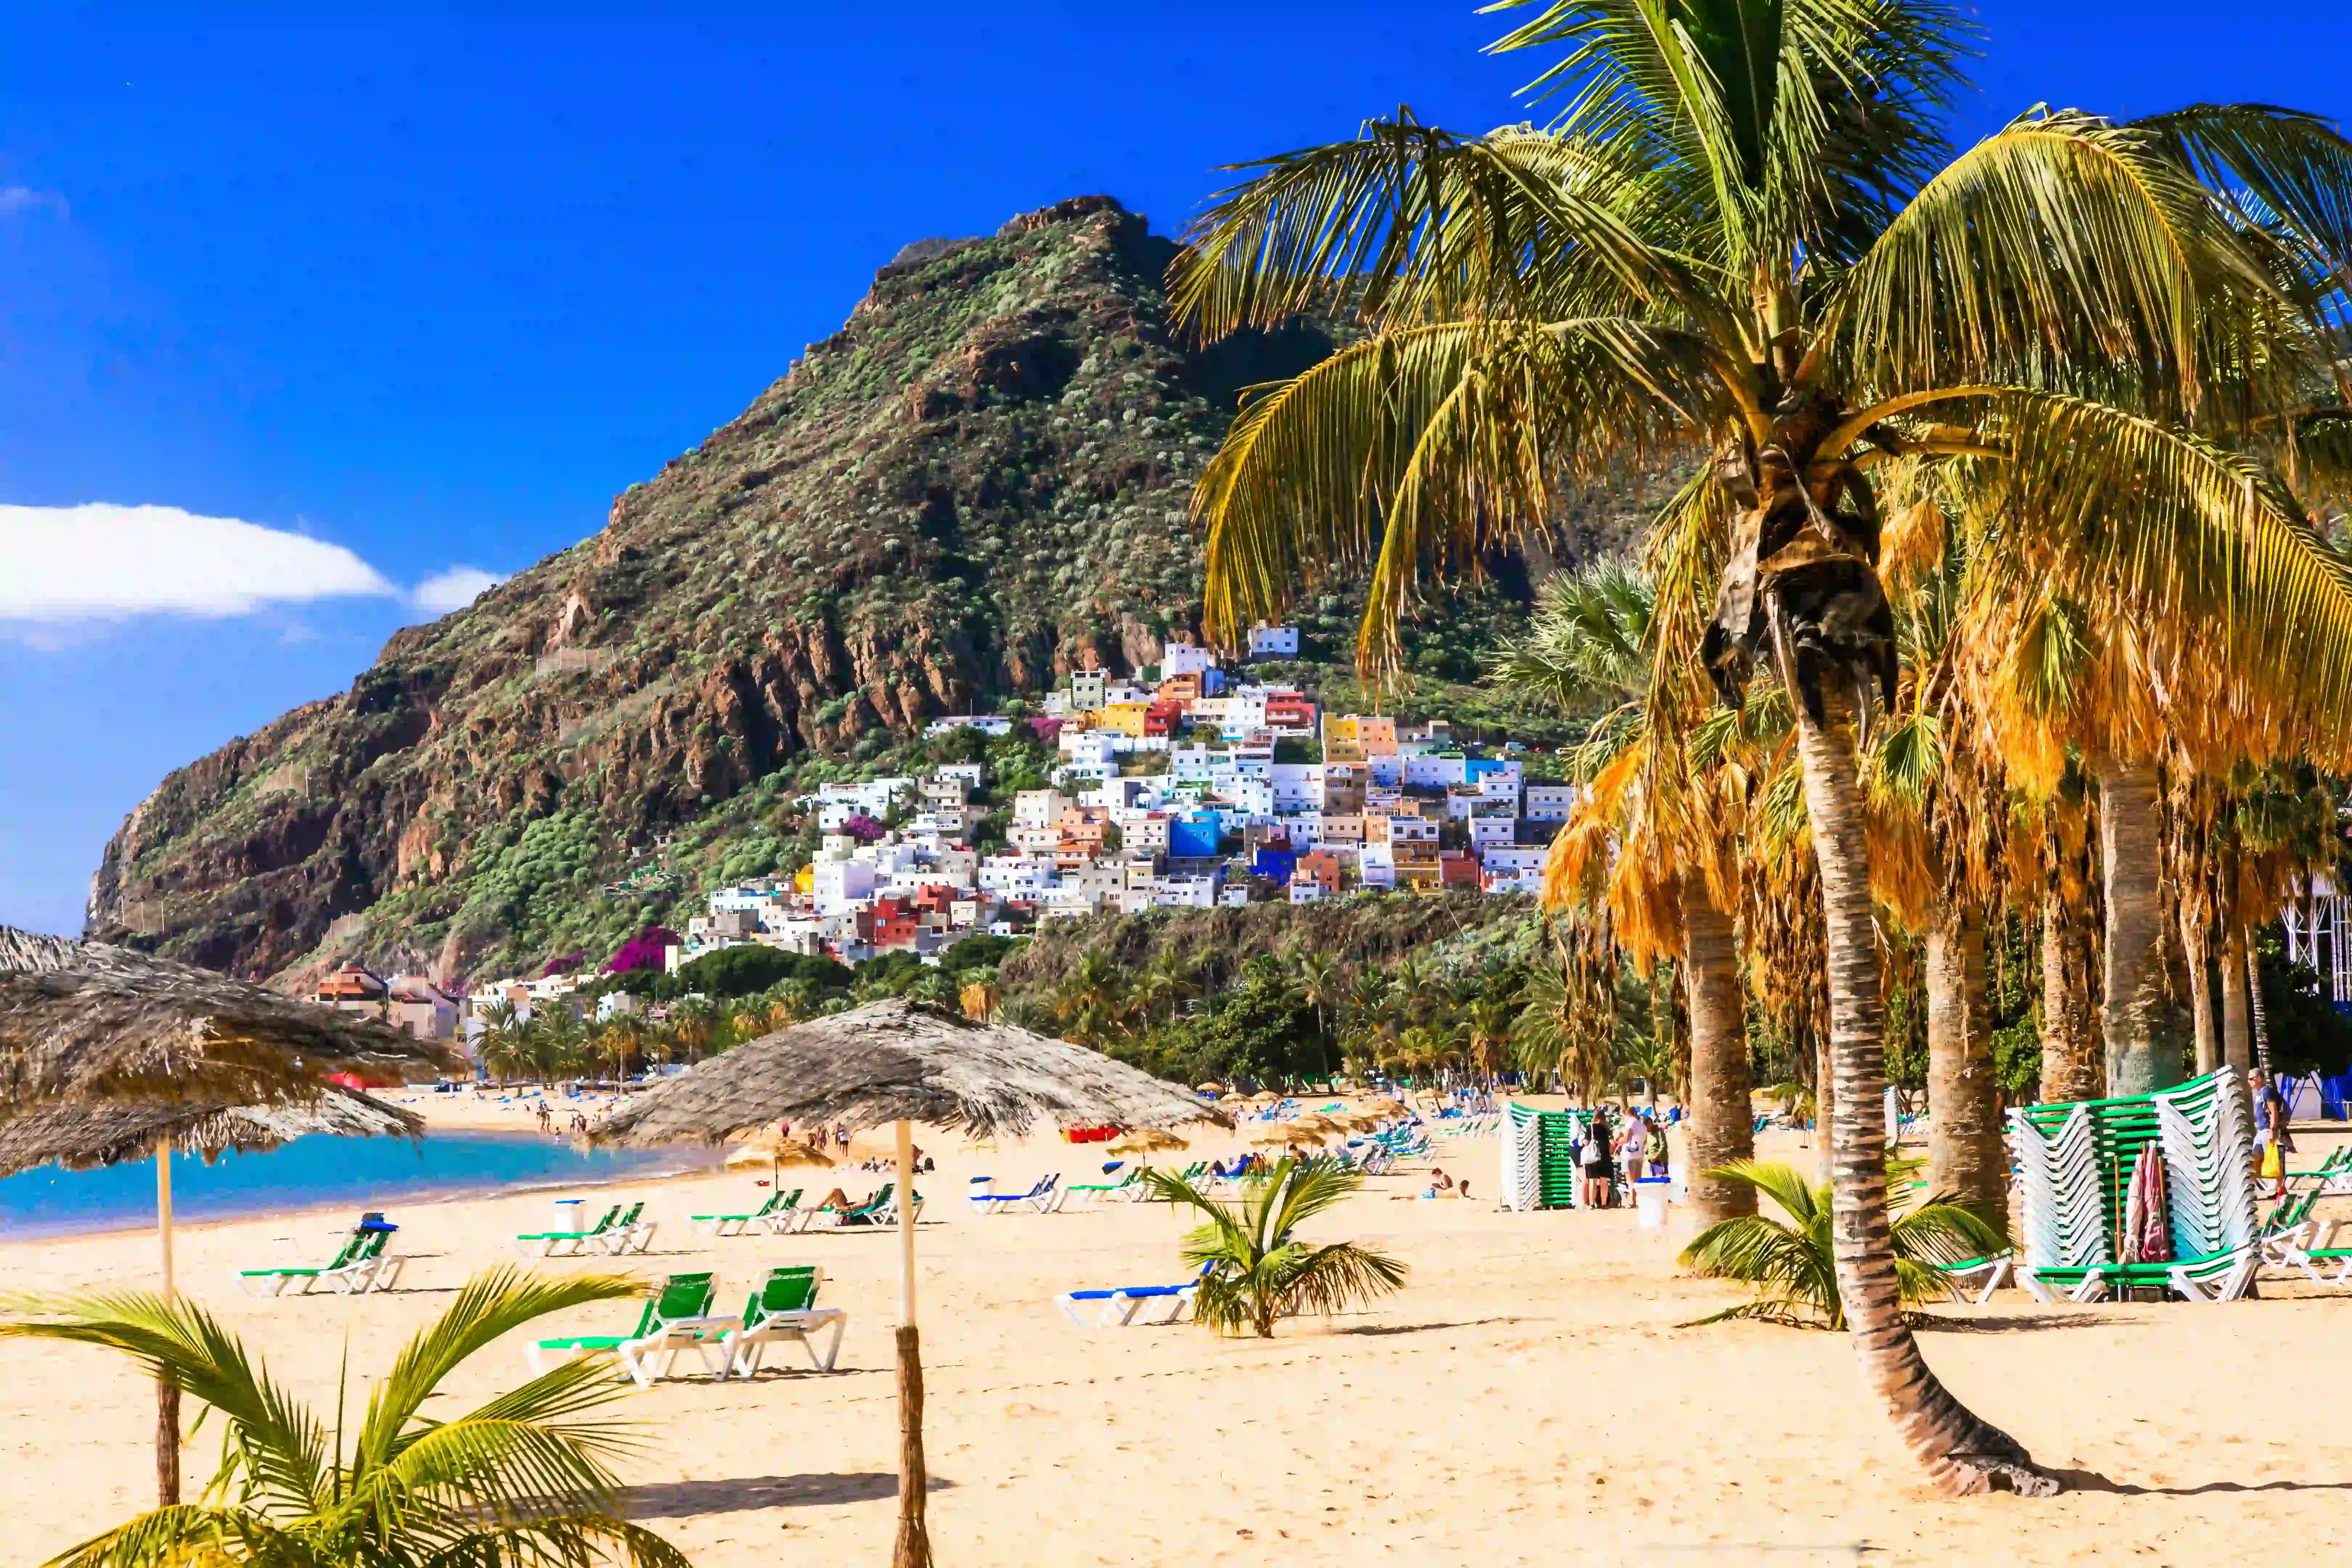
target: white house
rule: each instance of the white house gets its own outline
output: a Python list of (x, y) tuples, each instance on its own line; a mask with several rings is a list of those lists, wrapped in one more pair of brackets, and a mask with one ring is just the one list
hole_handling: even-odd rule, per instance
[(1296, 659), (1301, 647), (1298, 628), (1294, 625), (1278, 626), (1263, 626), (1253, 628), (1250, 635), (1249, 657), (1252, 660), (1267, 659)]
[(1170, 679), (1188, 675), (1205, 675), (1217, 669), (1218, 662), (1213, 651), (1183, 638), (1172, 638), (1163, 646), (1160, 665), (1162, 679)]
[(1532, 784), (1525, 785), (1522, 814), (1528, 820), (1541, 822), (1565, 822), (1572, 813), (1578, 797), (1577, 786), (1561, 784)]

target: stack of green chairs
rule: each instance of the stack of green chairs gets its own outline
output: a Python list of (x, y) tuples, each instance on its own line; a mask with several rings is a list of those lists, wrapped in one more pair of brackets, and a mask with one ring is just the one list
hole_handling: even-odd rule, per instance
[[(2225, 1068), (2178, 1088), (2148, 1095), (2021, 1108), (2011, 1111), (2011, 1142), (2020, 1171), (2026, 1241), (2017, 1277), (2041, 1300), (2092, 1299), (2147, 1288), (2209, 1302), (2242, 1295), (2260, 1260), (2254, 1225), (2252, 1146), (2243, 1093), (2233, 1070)], [(2144, 1150), (2154, 1144), (2164, 1160), (2172, 1261), (2119, 1263), (2115, 1238), (2123, 1228), (2130, 1178)]]

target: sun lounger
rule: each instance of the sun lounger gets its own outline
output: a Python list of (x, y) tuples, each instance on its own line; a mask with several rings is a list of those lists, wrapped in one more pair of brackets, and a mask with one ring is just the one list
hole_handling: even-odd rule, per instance
[[(788, 1341), (802, 1344), (817, 1371), (831, 1372), (835, 1367), (845, 1326), (846, 1313), (838, 1308), (818, 1308), (816, 1299), (823, 1283), (823, 1270), (811, 1265), (772, 1268), (763, 1284), (748, 1298), (741, 1322), (727, 1331), (721, 1339), (727, 1367), (737, 1376), (748, 1379), (756, 1373), (767, 1345)], [(816, 1339), (830, 1329), (821, 1353)]]
[(1129, 1168), (1120, 1181), (1066, 1184), (1061, 1190), (1065, 1196), (1065, 1205), (1071, 1200), (1086, 1203), (1132, 1201), (1141, 1194), (1143, 1186), (1139, 1167)]
[[(2278, 1261), (2284, 1266), (2299, 1269), (2315, 1284), (2330, 1289), (2352, 1287), (2352, 1247), (2306, 1247), (2287, 1243), (2281, 1247)], [(2334, 1265), (2333, 1273), (2324, 1271), (2321, 1265)]]
[(519, 1253), (527, 1258), (582, 1254), (592, 1245), (602, 1246), (602, 1239), (613, 1227), (621, 1214), (621, 1206), (615, 1204), (606, 1211), (595, 1226), (584, 1231), (550, 1231), (518, 1235), (514, 1239)]
[(742, 1236), (748, 1229), (770, 1229), (775, 1221), (792, 1215), (804, 1189), (796, 1189), (789, 1194), (774, 1191), (758, 1210), (731, 1214), (709, 1214), (689, 1215), (689, 1222), (698, 1232), (716, 1237)]
[[(1192, 1280), (1178, 1285), (1135, 1287), (1069, 1291), (1055, 1298), (1056, 1304), (1074, 1326), (1099, 1328), (1131, 1326), (1148, 1301), (1166, 1301), (1167, 1309), (1160, 1316), (1148, 1320), (1153, 1327), (1176, 1322), (1193, 1301), (1199, 1284), (1215, 1265), (1204, 1265)], [(1100, 1304), (1093, 1324), (1081, 1320), (1078, 1303)]]
[(1965, 1300), (1975, 1305), (1985, 1305), (1996, 1290), (2010, 1279), (2013, 1265), (2013, 1253), (2004, 1252), (1996, 1255), (1951, 1263), (1931, 1265), (1935, 1271), (1950, 1282)]
[(973, 1194), (971, 1200), (982, 1213), (1005, 1213), (1018, 1208), (1032, 1213), (1047, 1213), (1058, 1206), (1061, 1196), (1058, 1173), (1041, 1177), (1026, 1193), (1008, 1194)]
[(591, 1244), (608, 1254), (617, 1256), (633, 1251), (643, 1252), (649, 1245), (655, 1230), (655, 1222), (644, 1218), (645, 1203), (639, 1202), (632, 1206), (615, 1221), (592, 1240)]
[(2251, 1242), (2244, 1247), (2200, 1258), (2177, 1261), (2126, 1264), (2102, 1263), (2078, 1268), (2018, 1268), (2018, 1279), (2039, 1301), (2049, 1303), (2063, 1297), (2083, 1303), (2139, 1289), (2165, 1289), (2188, 1300), (2213, 1303), (2235, 1300), (2243, 1295), (2263, 1259), (2262, 1247)]
[(723, 1377), (727, 1369), (723, 1336), (729, 1328), (739, 1326), (733, 1319), (714, 1319), (709, 1315), (716, 1296), (713, 1275), (706, 1273), (671, 1275), (645, 1305), (635, 1330), (625, 1335), (575, 1335), (540, 1340), (528, 1346), (525, 1352), (534, 1375), (542, 1372), (549, 1358), (569, 1359), (607, 1353), (615, 1356), (626, 1374), (641, 1387), (649, 1387), (656, 1377), (667, 1376), (679, 1352), (694, 1349), (713, 1378)]
[(385, 1257), (390, 1229), (356, 1226), (329, 1265), (310, 1267), (292, 1266), (238, 1270), (238, 1287), (247, 1294), (279, 1295), (297, 1286), (293, 1293), (305, 1294), (320, 1286), (339, 1293), (357, 1294), (373, 1288), (389, 1289), (403, 1260)]

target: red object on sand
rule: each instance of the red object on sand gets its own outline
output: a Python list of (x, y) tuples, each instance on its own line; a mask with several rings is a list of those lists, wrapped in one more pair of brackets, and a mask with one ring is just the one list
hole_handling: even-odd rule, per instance
[(1099, 1127), (1066, 1129), (1063, 1132), (1066, 1141), (1075, 1144), (1108, 1142), (1118, 1134), (1117, 1127), (1103, 1126)]

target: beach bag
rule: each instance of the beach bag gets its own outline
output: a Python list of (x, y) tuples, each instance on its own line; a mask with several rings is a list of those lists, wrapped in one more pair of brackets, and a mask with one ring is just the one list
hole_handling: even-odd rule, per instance
[(2277, 1144), (2270, 1143), (2263, 1146), (2259, 1174), (2263, 1180), (2276, 1180), (2282, 1175), (2284, 1163), (2282, 1152)]

